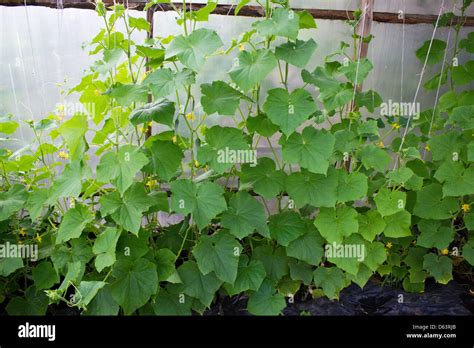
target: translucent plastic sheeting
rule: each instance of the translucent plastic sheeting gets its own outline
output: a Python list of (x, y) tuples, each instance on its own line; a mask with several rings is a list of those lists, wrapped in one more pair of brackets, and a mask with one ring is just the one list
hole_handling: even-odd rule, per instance
[[(85, 71), (97, 57), (91, 56), (81, 47), (83, 43), (91, 40), (102, 27), (102, 22), (94, 11), (73, 9), (56, 10), (38, 7), (0, 7), (0, 114), (11, 113), (23, 120), (44, 118), (49, 113), (54, 111), (58, 103), (75, 103), (78, 95), (67, 96), (59, 94), (62, 88), (70, 88), (79, 82)], [(386, 100), (400, 101), (402, 79), (401, 70), (403, 39), (403, 31), (405, 38), (403, 84), (403, 101), (412, 102), (421, 72), (421, 63), (416, 59), (415, 52), (425, 41), (431, 38), (433, 26), (428, 24), (416, 25), (404, 25), (373, 23), (372, 32), (375, 36), (369, 47), (369, 57), (374, 63), (374, 69), (364, 84), (364, 89), (373, 88)], [(316, 52), (307, 68), (311, 70), (317, 65), (322, 63), (325, 56), (335, 51), (341, 41), (351, 42), (349, 27), (342, 21), (318, 20), (318, 30), (303, 30), (301, 35), (303, 39), (314, 38), (318, 45)], [(211, 16), (209, 23), (199, 24), (217, 30), (227, 48), (230, 44), (231, 40), (249, 28), (256, 19), (247, 17), (221, 16)], [(219, 56), (210, 58), (199, 76), (198, 84), (219, 79), (229, 80), (227, 72), (231, 67), (233, 58), (239, 52), (235, 51), (228, 57)], [(155, 36), (164, 36), (180, 34), (182, 29), (175, 22), (176, 13), (171, 12), (156, 12), (155, 17)], [(434, 102), (435, 92), (420, 91), (417, 101), (422, 102), (422, 108), (430, 107)], [(13, 147), (17, 148), (29, 141), (28, 127), (22, 126), (16, 136), (20, 139)], [(268, 89), (279, 85), (279, 75), (277, 70), (266, 81), (264, 88)], [(290, 69), (290, 87), (301, 84), (301, 76), (298, 70)], [(231, 118), (213, 116), (208, 118), (210, 124), (219, 123), (229, 125), (234, 124)], [(440, 70), (440, 65), (427, 68), (424, 81)], [(439, 28), (436, 37), (445, 40), (448, 28)], [(199, 86), (195, 86), (193, 93), (199, 101)], [(461, 37), (465, 37), (472, 28), (464, 28)], [(130, 11), (130, 14), (144, 16), (143, 12)], [(138, 42), (143, 41), (144, 33), (134, 39)], [(461, 56), (459, 61), (464, 61), (467, 57)], [(60, 88), (57, 83), (64, 84)]]
[[(443, 2), (442, 0), (375, 0), (374, 7), (374, 11), (383, 12), (389, 12), (398, 13), (398, 11), (405, 9), (405, 13), (414, 14), (437, 15), (439, 12), (440, 7)], [(464, 0), (445, 0), (444, 3), (445, 7), (451, 11), (454, 5), (456, 15), (459, 14), (459, 10)], [(474, 15), (474, 10), (471, 6), (465, 13), (470, 16)]]

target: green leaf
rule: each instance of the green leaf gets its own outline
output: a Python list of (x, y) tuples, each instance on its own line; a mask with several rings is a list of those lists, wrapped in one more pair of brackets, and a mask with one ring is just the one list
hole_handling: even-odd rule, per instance
[(299, 214), (293, 211), (284, 211), (280, 213), (270, 216), (269, 221), (269, 228), (272, 238), (276, 240), (280, 245), (287, 246), (293, 241), (302, 235), (306, 232), (306, 226), (304, 222), (299, 215)]
[(411, 223), (411, 217), (410, 213), (405, 210), (403, 210), (390, 216), (386, 216), (382, 219), (384, 219), (386, 226), (384, 230), (384, 236), (392, 238), (400, 238), (409, 236), (412, 234), (410, 229)]
[(108, 286), (106, 286), (100, 289), (94, 298), (87, 307), (87, 311), (83, 313), (83, 315), (98, 316), (117, 316), (119, 312), (119, 306), (110, 294), (110, 290)]
[(377, 235), (381, 234), (385, 230), (386, 224), (384, 220), (378, 211), (374, 210), (369, 210), (368, 212), (358, 215), (359, 229), (358, 233), (362, 235), (367, 241), (373, 241)]
[(426, 61), (428, 65), (432, 65), (437, 63), (441, 61), (444, 56), (444, 52), (446, 48), (446, 43), (441, 40), (435, 39), (431, 42), (430, 40), (424, 42), (424, 43), (416, 52), (416, 56), (423, 65)]
[[(11, 257), (7, 258), (0, 258), (0, 276), (7, 277), (18, 269), (23, 268), (24, 264), (23, 263), (23, 259), (18, 257)], [(2, 246), (3, 254), (6, 247), (7, 246), (3, 245)]]
[(130, 116), (130, 120), (133, 125), (143, 124), (147, 124), (152, 121), (172, 127), (174, 118), (175, 110), (175, 104), (167, 99), (159, 99), (151, 103), (146, 104), (143, 106), (137, 108), (131, 112)]
[(49, 197), (49, 189), (41, 188), (34, 188), (29, 194), (28, 199), (25, 205), (25, 207), (28, 211), (33, 222), (41, 216), (43, 212), (44, 205), (45, 205)]
[(94, 299), (97, 294), (107, 283), (100, 281), (81, 281), (75, 294), (76, 306), (80, 309), (87, 310), (87, 307), (92, 300)]
[(121, 233), (117, 228), (113, 227), (107, 227), (97, 238), (92, 249), (93, 253), (96, 255), (95, 264), (96, 269), (100, 273), (104, 268), (112, 266), (116, 260), (116, 246)]
[(247, 306), (249, 313), (256, 315), (271, 315), (275, 316), (280, 314), (282, 310), (286, 307), (286, 302), (284, 296), (276, 291), (276, 290), (268, 280), (265, 280), (261, 285), (258, 291), (253, 293), (249, 296), (249, 300)]
[(366, 247), (366, 255), (364, 261), (363, 260), (364, 265), (368, 267), (371, 271), (375, 272), (379, 267), (381, 265), (386, 261), (387, 257), (387, 252), (383, 243), (375, 241), (370, 243), (365, 243)]
[(296, 40), (298, 35), (299, 27), (299, 16), (292, 10), (282, 8), (278, 8), (273, 11), (271, 18), (258, 21), (253, 24), (259, 34), (263, 36), (281, 36), (286, 37), (292, 40)]
[(81, 162), (77, 161), (75, 162), (69, 163), (65, 166), (63, 171), (59, 177), (55, 179), (52, 187), (49, 193), (49, 196), (46, 202), (47, 204), (51, 204), (55, 202), (58, 198), (63, 197), (68, 197), (77, 198), (82, 191), (83, 181), (89, 179), (92, 175), (90, 167), (86, 166)]
[(175, 176), (181, 165), (182, 160), (184, 156), (183, 152), (179, 146), (170, 141), (153, 140), (146, 153), (150, 157), (149, 163), (145, 166), (143, 170), (148, 173), (156, 174), (162, 181), (169, 181)]
[(33, 278), (35, 286), (37, 290), (49, 289), (55, 284), (59, 283), (59, 276), (49, 261), (43, 261), (33, 268), (32, 273)]
[(218, 279), (214, 273), (210, 273), (206, 275), (203, 275), (194, 261), (187, 261), (178, 268), (179, 275), (183, 282), (183, 293), (200, 300), (201, 303), (207, 307), (209, 307), (217, 290), (221, 287), (222, 281)]
[(413, 214), (419, 217), (426, 219), (441, 220), (450, 219), (453, 213), (457, 211), (458, 207), (457, 199), (451, 197), (443, 198), (442, 189), (441, 185), (437, 184), (431, 184), (424, 187), (416, 193), (416, 202), (413, 210)]
[(253, 166), (246, 164), (242, 166), (242, 170), (240, 176), (240, 189), (242, 190), (252, 186), (255, 192), (266, 199), (270, 199), (273, 198), (284, 189), (285, 172), (277, 170), (274, 161), (268, 157), (259, 158), (257, 166)]
[(250, 133), (254, 133), (255, 132), (265, 137), (270, 137), (278, 131), (279, 131), (279, 127), (271, 122), (267, 115), (261, 113), (254, 117), (248, 117), (246, 121), (247, 128)]
[(285, 181), (285, 187), (290, 199), (294, 200), (295, 205), (298, 209), (308, 204), (317, 207), (334, 207), (337, 200), (338, 178), (336, 170), (330, 167), (326, 176), (321, 174), (314, 174), (307, 171), (298, 172), (290, 174)]
[(448, 247), (449, 245), (454, 239), (455, 234), (452, 228), (445, 226), (441, 226), (441, 222), (438, 220), (424, 220), (424, 219), (418, 222), (418, 227), (421, 232), (417, 239), (417, 245), (422, 247), (429, 248), (436, 248), (440, 250)]
[(147, 194), (142, 184), (136, 183), (129, 188), (121, 197), (117, 191), (102, 196), (99, 201), (101, 206), (100, 210), (103, 215), (111, 215), (114, 221), (125, 229), (137, 235), (139, 231), (141, 224), (143, 213), (149, 209), (153, 204), (153, 202)]
[(196, 184), (189, 180), (178, 180), (171, 183), (171, 190), (172, 194), (171, 199), (171, 204), (172, 208), (176, 213), (184, 215), (191, 213), (194, 221), (200, 230), (204, 228), (210, 221), (227, 208), (226, 202), (223, 196), (224, 191), (222, 187), (212, 182), (207, 182), (200, 184)]
[(406, 194), (405, 192), (393, 190), (393, 191), (386, 188), (381, 188), (377, 193), (374, 198), (377, 208), (382, 217), (392, 215), (404, 209), (406, 204)]
[(110, 292), (115, 301), (123, 308), (125, 315), (130, 315), (137, 309), (146, 304), (152, 295), (156, 294), (158, 287), (158, 278), (155, 264), (145, 259), (132, 260), (122, 259), (117, 262), (113, 269), (112, 275), (115, 279), (110, 286)]
[(87, 224), (93, 221), (94, 217), (88, 207), (81, 204), (76, 204), (74, 208), (68, 210), (64, 216), (57, 233), (56, 244), (61, 244), (61, 243), (69, 241), (70, 239), (79, 238)]
[(357, 234), (353, 234), (341, 243), (326, 244), (325, 249), (325, 255), (328, 261), (336, 265), (340, 269), (355, 276), (358, 274), (361, 263), (366, 258), (365, 243), (361, 236)]
[(466, 51), (470, 53), (474, 53), (474, 35), (471, 31), (469, 34), (468, 32), (467, 38), (463, 39), (459, 42), (459, 47), (466, 50)]
[(282, 154), (285, 161), (291, 164), (298, 164), (302, 167), (314, 173), (321, 174), (326, 174), (329, 166), (329, 162), (334, 150), (335, 138), (332, 134), (324, 130), (318, 130), (312, 127), (306, 127), (301, 134), (299, 133), (294, 133), (286, 140), (283, 136), (280, 140), (280, 144), (282, 145)]
[(148, 100), (148, 89), (145, 85), (129, 84), (122, 84), (118, 83), (117, 85), (112, 88), (110, 92), (110, 96), (116, 99), (119, 105), (127, 107), (134, 103), (146, 103)]
[(390, 163), (391, 159), (387, 152), (380, 148), (374, 145), (370, 144), (370, 145), (363, 147), (361, 151), (361, 160), (365, 168), (370, 169), (374, 169), (380, 172), (385, 172), (386, 168)]
[(298, 12), (299, 18), (299, 25), (300, 29), (310, 29), (317, 28), (317, 26), (315, 20), (311, 14), (311, 13), (306, 10), (304, 10)]
[(434, 178), (443, 184), (443, 197), (449, 196), (452, 197), (474, 194), (474, 166), (470, 166), (465, 169), (463, 164), (459, 162), (444, 162), (435, 173)]
[[(236, 128), (228, 127), (214, 126), (206, 130), (206, 144), (199, 148), (197, 158), (200, 163), (209, 163), (210, 167), (220, 174), (231, 168), (235, 163), (255, 163), (256, 160), (255, 153), (250, 150), (248, 145), (241, 130)], [(243, 152), (238, 150), (245, 150)]]
[(319, 213), (316, 218), (314, 223), (322, 235), (328, 242), (332, 243), (334, 242), (339, 244), (342, 243), (343, 239), (358, 231), (358, 214), (356, 210), (350, 207), (343, 205), (336, 208), (321, 208)]
[(28, 194), (25, 189), (23, 185), (16, 184), (11, 186), (9, 190), (5, 192), (0, 192), (0, 221), (7, 220), (11, 216), (19, 211), (24, 205), (28, 197)]
[(324, 252), (323, 247), (324, 241), (317, 231), (315, 230), (313, 226), (309, 226), (306, 233), (291, 242), (290, 243), (287, 248), (287, 255), (306, 262), (311, 265), (319, 265), (322, 259)]
[(165, 97), (178, 90), (184, 86), (193, 84), (195, 81), (195, 75), (193, 71), (185, 68), (185, 69), (175, 72), (168, 68), (163, 68), (161, 69), (157, 69), (147, 76), (143, 83), (149, 87), (155, 99)]
[(446, 124), (454, 124), (460, 127), (465, 130), (474, 130), (474, 120), (473, 116), (474, 112), (474, 105), (468, 105), (466, 106), (460, 106), (453, 109)]
[(48, 308), (48, 298), (45, 293), (37, 291), (36, 286), (31, 286), (26, 289), (25, 293), (25, 297), (13, 297), (10, 301), (6, 307), (6, 311), (9, 315), (16, 316), (45, 316)]
[(251, 52), (243, 51), (238, 54), (238, 59), (231, 70), (229, 71), (229, 75), (239, 88), (246, 92), (253, 88), (265, 78), (277, 65), (277, 60), (271, 51), (267, 49), (261, 49)]
[(85, 135), (88, 129), (88, 125), (87, 116), (84, 114), (76, 114), (68, 120), (62, 123), (58, 129), (59, 134), (63, 137), (68, 147), (71, 156), (71, 160), (81, 159), (84, 155), (87, 150), (87, 143), (85, 137)]
[(145, 18), (141, 18), (127, 17), (129, 18), (129, 22), (130, 28), (134, 28), (138, 30), (150, 31), (150, 25), (146, 19)]
[(320, 267), (315, 270), (313, 275), (315, 284), (319, 287), (323, 289), (324, 294), (330, 299), (339, 299), (339, 293), (346, 285), (345, 276), (343, 272), (339, 269), (335, 267), (328, 268), (324, 267)]
[(177, 56), (183, 65), (195, 71), (199, 71), (204, 65), (206, 57), (210, 55), (223, 45), (222, 41), (216, 32), (209, 29), (202, 28), (195, 30), (188, 36), (180, 35), (174, 38), (166, 52), (166, 58)]
[(124, 145), (120, 147), (118, 152), (109, 152), (102, 156), (97, 167), (97, 180), (101, 182), (110, 182), (114, 184), (122, 195), (133, 183), (135, 175), (142, 167), (148, 163), (148, 159), (138, 146), (130, 145)]
[(452, 276), (452, 262), (450, 258), (445, 256), (438, 256), (432, 253), (429, 253), (423, 257), (423, 268), (428, 271), (431, 276), (433, 276), (438, 283), (445, 284), (449, 283), (449, 281), (453, 279)]
[(463, 258), (472, 266), (474, 266), (474, 241), (472, 240), (470, 240), (463, 246), (462, 253)]
[(8, 115), (8, 116), (0, 118), (0, 133), (9, 134), (13, 134), (17, 129), (19, 125), (18, 122), (10, 120), (13, 116), (12, 115)]
[(233, 235), (240, 239), (242, 239), (253, 233), (255, 230), (264, 236), (269, 236), (269, 231), (266, 222), (266, 214), (264, 208), (258, 201), (245, 191), (240, 191), (232, 196), (230, 200), (228, 210), (222, 215), (221, 224), (224, 228), (228, 228)]
[(197, 264), (202, 274), (205, 275), (214, 272), (218, 278), (227, 283), (233, 284), (236, 279), (240, 253), (242, 248), (239, 242), (232, 236), (224, 231), (220, 231), (211, 236), (201, 236), (199, 241), (193, 250), (193, 254), (196, 258)]
[(452, 161), (453, 157), (453, 153), (460, 153), (463, 146), (461, 136), (458, 131), (451, 131), (443, 134), (433, 136), (427, 143), (431, 149), (432, 159), (435, 161)]
[(366, 107), (369, 112), (373, 113), (375, 109), (376, 108), (381, 105), (383, 101), (380, 95), (376, 92), (372, 90), (370, 90), (366, 92), (357, 92), (356, 95), (355, 99), (355, 103), (359, 108)]
[(186, 297), (178, 293), (170, 292), (162, 288), (157, 295), (155, 301), (153, 305), (153, 309), (156, 315), (173, 316), (189, 316), (193, 313), (191, 311), (192, 299), (186, 299)]
[(291, 94), (285, 89), (279, 88), (269, 90), (267, 99), (263, 107), (267, 115), (272, 122), (280, 127), (281, 131), (287, 136), (291, 135), (296, 129), (300, 125), (316, 112), (317, 108), (316, 104), (312, 98), (311, 94), (305, 90), (301, 88), (294, 90)]
[(312, 38), (307, 41), (297, 40), (294, 42), (288, 42), (276, 47), (275, 50), (275, 54), (276, 58), (287, 62), (299, 68), (303, 68), (307, 65), (311, 58), (317, 47), (316, 43)]
[(373, 64), (367, 58), (363, 58), (357, 61), (351, 61), (346, 65), (342, 65), (339, 69), (340, 72), (346, 76), (348, 80), (355, 84), (359, 84), (363, 82), (373, 68)]
[(205, 112), (209, 115), (216, 113), (220, 115), (226, 115), (233, 116), (239, 106), (241, 98), (251, 100), (242, 94), (242, 93), (231, 87), (226, 83), (222, 81), (215, 81), (210, 84), (201, 84), (201, 90), (202, 96), (200, 101)]
[(279, 247), (275, 249), (270, 245), (265, 245), (254, 248), (253, 258), (262, 262), (264, 266), (267, 277), (273, 281), (277, 282), (283, 277), (288, 274), (288, 258), (283, 247)]
[(155, 256), (155, 260), (157, 265), (158, 281), (170, 281), (169, 279), (175, 274), (176, 270), (175, 266), (176, 256), (171, 250), (164, 248), (165, 249), (160, 249), (156, 251)]
[(232, 296), (237, 295), (245, 291), (251, 290), (252, 291), (257, 291), (260, 287), (265, 278), (266, 274), (264, 266), (262, 262), (257, 260), (251, 260), (249, 261), (247, 256), (242, 255), (240, 260), (236, 279), (233, 285), (227, 283), (223, 285), (229, 295)]
[(402, 185), (403, 187), (414, 175), (414, 173), (410, 168), (406, 167), (402, 167), (395, 170), (391, 171), (386, 175), (389, 180), (391, 181), (390, 184)]

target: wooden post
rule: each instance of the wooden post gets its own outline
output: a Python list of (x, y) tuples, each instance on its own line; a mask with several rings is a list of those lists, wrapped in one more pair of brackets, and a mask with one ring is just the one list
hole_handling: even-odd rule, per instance
[[(147, 33), (147, 39), (152, 39), (154, 35), (154, 18), (155, 6), (153, 6), (148, 9), (147, 8), (146, 18), (149, 24), (149, 30)], [(145, 134), (145, 138), (148, 139), (152, 134), (152, 126), (147, 125), (146, 133)], [(150, 67), (146, 64), (145, 69), (147, 75), (150, 71)], [(148, 97), (148, 103), (152, 102), (152, 97), (150, 94)], [(147, 63), (149, 62), (149, 58), (147, 56), (145, 62)]]

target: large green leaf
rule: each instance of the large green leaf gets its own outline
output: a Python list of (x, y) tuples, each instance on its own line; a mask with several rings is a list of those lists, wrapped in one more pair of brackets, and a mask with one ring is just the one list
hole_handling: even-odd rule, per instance
[(324, 252), (323, 248), (324, 240), (315, 229), (313, 226), (307, 226), (307, 230), (305, 234), (290, 242), (287, 248), (287, 255), (306, 262), (311, 265), (319, 265), (323, 256)]
[(59, 283), (59, 276), (56, 271), (53, 267), (50, 261), (45, 260), (40, 263), (35, 267), (33, 268), (32, 273), (33, 278), (35, 286), (37, 290), (49, 289), (56, 284)]
[(219, 36), (215, 31), (206, 28), (202, 28), (193, 31), (189, 36), (181, 35), (175, 37), (166, 51), (166, 58), (177, 56), (183, 65), (195, 71), (199, 71), (204, 65), (206, 57), (210, 55), (223, 45), (222, 41)]
[(262, 262), (257, 260), (249, 260), (246, 255), (242, 255), (240, 260), (236, 279), (233, 285), (227, 283), (223, 285), (230, 296), (236, 295), (248, 290), (257, 291), (265, 278), (266, 274), (264, 266)]
[(107, 227), (97, 238), (92, 249), (94, 254), (96, 255), (95, 266), (98, 272), (100, 272), (105, 268), (111, 266), (115, 263), (116, 259), (116, 246), (121, 233), (117, 228), (113, 227)]
[(444, 52), (446, 48), (446, 43), (441, 40), (435, 39), (431, 41), (429, 40), (424, 42), (424, 44), (416, 52), (416, 56), (423, 65), (426, 61), (428, 65), (432, 65), (437, 63), (441, 61), (444, 56)]
[(361, 161), (365, 168), (370, 169), (374, 169), (380, 172), (384, 172), (390, 163), (391, 158), (386, 151), (374, 145), (370, 144), (370, 145), (363, 147), (361, 151)]
[(468, 105), (466, 106), (460, 106), (453, 109), (451, 114), (449, 117), (447, 124), (454, 124), (466, 130), (474, 130), (474, 120), (473, 116), (474, 112), (474, 105)]
[(222, 226), (229, 229), (231, 234), (241, 239), (253, 233), (255, 230), (264, 236), (269, 236), (269, 231), (266, 222), (266, 216), (265, 211), (261, 203), (260, 203), (248, 193), (244, 191), (240, 191), (232, 196), (230, 200), (228, 210), (223, 215), (221, 221)]
[(357, 61), (350, 61), (348, 64), (340, 66), (339, 71), (347, 77), (352, 83), (359, 84), (363, 82), (373, 68), (373, 64), (367, 58), (363, 58)]
[(447, 284), (452, 279), (452, 262), (450, 258), (446, 256), (439, 256), (430, 252), (429, 254), (425, 255), (423, 259), (423, 268), (428, 271), (430, 275), (434, 277), (437, 282), (443, 284)]
[(143, 215), (154, 203), (147, 194), (142, 184), (136, 183), (129, 188), (122, 196), (116, 191), (103, 196), (99, 200), (101, 206), (100, 210), (103, 215), (111, 215), (113, 219), (117, 224), (121, 225), (124, 229), (138, 235)]
[(280, 140), (280, 144), (282, 145), (282, 152), (284, 160), (291, 164), (298, 164), (303, 168), (307, 169), (313, 173), (326, 174), (329, 166), (329, 162), (334, 150), (335, 140), (334, 136), (330, 133), (324, 130), (318, 130), (312, 127), (306, 127), (301, 134), (299, 133), (294, 133), (286, 140), (283, 136)]
[(193, 84), (195, 81), (195, 75), (192, 70), (186, 69), (181, 70), (175, 72), (168, 68), (164, 68), (156, 70), (147, 76), (143, 83), (147, 85), (151, 90), (154, 98), (159, 98), (166, 97), (171, 94), (183, 87), (183, 86)]
[(199, 299), (201, 303), (207, 307), (209, 307), (213, 299), (216, 292), (222, 285), (222, 280), (219, 280), (213, 272), (206, 275), (203, 275), (194, 261), (187, 261), (178, 268), (179, 275), (183, 282), (183, 292), (192, 297)]
[(93, 221), (94, 216), (93, 215), (88, 207), (81, 204), (76, 204), (74, 208), (68, 210), (64, 216), (59, 228), (56, 239), (56, 244), (60, 244), (69, 240), (80, 237), (80, 236), (86, 225)]
[(300, 125), (309, 118), (312, 114), (316, 112), (317, 108), (316, 104), (312, 98), (311, 94), (305, 90), (301, 88), (294, 90), (291, 94), (285, 89), (279, 88), (269, 90), (267, 99), (264, 105), (264, 109), (271, 122), (280, 126), (281, 131), (287, 136), (291, 135), (296, 129)]
[(240, 177), (240, 190), (252, 187), (255, 192), (267, 199), (273, 198), (284, 189), (285, 172), (276, 169), (275, 162), (271, 159), (267, 157), (263, 157), (258, 160), (258, 163), (255, 167), (248, 164), (243, 165)]
[(219, 279), (232, 285), (236, 279), (240, 253), (242, 248), (238, 241), (231, 235), (223, 230), (211, 236), (201, 236), (199, 241), (193, 250), (193, 254), (196, 259), (199, 268), (202, 274), (205, 275), (214, 272)]
[(77, 198), (82, 191), (83, 181), (88, 179), (92, 176), (92, 172), (90, 168), (79, 161), (75, 161), (67, 164), (64, 169), (60, 176), (55, 179), (53, 184), (50, 190), (46, 203), (51, 204), (55, 202), (58, 198), (63, 197), (68, 197)]
[(88, 125), (87, 116), (84, 114), (76, 114), (68, 120), (62, 123), (58, 129), (59, 134), (63, 137), (68, 147), (72, 160), (81, 159), (84, 155), (87, 149), (87, 145), (85, 135), (88, 129)]
[(130, 116), (130, 120), (133, 125), (143, 124), (145, 123), (147, 124), (152, 121), (172, 127), (174, 118), (175, 110), (175, 104), (167, 99), (158, 99), (152, 103), (145, 104), (145, 105), (137, 108), (131, 112)]
[(314, 281), (317, 286), (322, 288), (325, 295), (330, 299), (339, 299), (339, 293), (346, 285), (345, 276), (343, 272), (339, 269), (335, 267), (328, 268), (326, 267), (318, 267), (314, 272)]
[(210, 84), (201, 84), (201, 90), (202, 94), (201, 101), (202, 106), (205, 112), (210, 115), (216, 113), (220, 115), (226, 115), (233, 116), (239, 106), (241, 98), (249, 99), (242, 94), (242, 93), (231, 87), (226, 83), (222, 81), (215, 81)]
[(236, 128), (228, 127), (214, 126), (206, 130), (206, 144), (199, 148), (197, 158), (200, 163), (208, 163), (210, 167), (218, 173), (222, 173), (229, 169), (236, 163), (246, 163), (250, 162), (254, 163), (257, 159), (254, 153), (249, 147), (241, 130)]
[(317, 47), (316, 43), (312, 38), (307, 41), (297, 40), (294, 42), (288, 42), (276, 47), (275, 52), (276, 58), (287, 62), (299, 68), (303, 68), (307, 65), (311, 58)]
[(132, 145), (124, 145), (120, 147), (118, 152), (109, 152), (102, 156), (97, 167), (97, 180), (101, 182), (110, 182), (114, 184), (122, 195), (133, 183), (135, 175), (149, 160), (139, 147)]
[(441, 185), (437, 184), (429, 184), (416, 193), (416, 202), (412, 213), (417, 216), (425, 219), (442, 220), (451, 218), (452, 214), (458, 209), (458, 204), (456, 199), (452, 197), (443, 198), (442, 189)]
[(0, 192), (0, 221), (4, 221), (14, 214), (18, 212), (24, 205), (28, 197), (28, 194), (25, 189), (23, 185), (16, 184), (11, 187), (8, 191), (4, 192)]
[(207, 182), (200, 184), (196, 184), (189, 180), (179, 180), (171, 182), (171, 190), (172, 194), (171, 199), (171, 205), (173, 210), (178, 213), (184, 215), (191, 213), (194, 221), (197, 225), (199, 229), (203, 229), (210, 221), (227, 208), (226, 202), (223, 196), (224, 191), (222, 187), (212, 182)]
[(385, 230), (386, 224), (379, 212), (375, 210), (369, 210), (368, 212), (358, 215), (359, 225), (359, 229), (358, 233), (362, 235), (367, 241), (373, 241), (377, 235), (381, 234)]
[(249, 312), (254, 315), (279, 315), (286, 306), (284, 295), (277, 293), (276, 289), (272, 286), (271, 281), (265, 280), (261, 285), (258, 291), (251, 294), (249, 297), (247, 308)]
[(402, 210), (392, 215), (386, 216), (383, 218), (386, 226), (384, 230), (384, 236), (392, 238), (400, 238), (409, 236), (412, 234), (410, 229), (411, 223), (411, 217), (410, 213), (405, 210)]
[(182, 160), (184, 156), (183, 152), (179, 146), (170, 141), (154, 140), (149, 146), (146, 152), (150, 159), (149, 163), (145, 166), (143, 170), (148, 173), (156, 174), (162, 181), (170, 181), (176, 174), (181, 165)]
[(297, 38), (299, 29), (299, 17), (293, 10), (281, 8), (277, 8), (279, 9), (274, 10), (271, 18), (262, 20), (254, 23), (253, 25), (257, 30), (260, 35), (265, 36), (282, 36), (294, 40)]
[(264, 79), (277, 65), (277, 60), (271, 51), (267, 49), (262, 49), (250, 52), (244, 51), (240, 52), (236, 61), (229, 73), (230, 76), (237, 85), (240, 88), (245, 92), (249, 91)]
[(324, 238), (331, 243), (342, 243), (343, 239), (358, 231), (358, 214), (356, 210), (350, 207), (343, 205), (336, 208), (321, 208), (319, 213), (316, 218), (314, 223)]
[(263, 263), (267, 277), (273, 281), (277, 282), (289, 272), (288, 263), (289, 259), (286, 255), (284, 247), (279, 247), (275, 249), (270, 245), (264, 245), (255, 248), (252, 257), (257, 260), (261, 261)]
[(465, 168), (463, 164), (459, 162), (445, 162), (439, 167), (434, 176), (434, 178), (444, 184), (442, 189), (444, 197), (449, 196), (453, 197), (474, 194), (474, 166), (470, 166)]
[(417, 245), (422, 247), (429, 248), (436, 248), (440, 250), (448, 247), (453, 240), (455, 234), (452, 228), (445, 226), (441, 226), (441, 222), (438, 220), (425, 220), (423, 219), (417, 224), (420, 231), (421, 232), (417, 239)]
[(272, 238), (276, 240), (280, 245), (287, 246), (293, 241), (302, 235), (306, 232), (306, 225), (299, 215), (299, 214), (293, 211), (283, 211), (283, 212), (270, 216), (269, 221), (269, 228)]
[(158, 278), (155, 264), (145, 259), (132, 260), (122, 259), (116, 263), (113, 269), (112, 275), (115, 279), (110, 286), (110, 292), (115, 301), (123, 308), (125, 315), (130, 315), (137, 309), (146, 304), (152, 295), (156, 294), (158, 287)]
[(381, 188), (377, 193), (374, 198), (377, 208), (378, 212), (382, 215), (382, 217), (395, 214), (396, 213), (404, 210), (406, 203), (406, 194), (405, 192), (393, 190), (393, 191), (386, 188)]

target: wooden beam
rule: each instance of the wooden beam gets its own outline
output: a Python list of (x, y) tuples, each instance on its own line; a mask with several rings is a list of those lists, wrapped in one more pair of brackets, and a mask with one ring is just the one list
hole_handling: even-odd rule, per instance
[[(342, 20), (353, 19), (353, 11), (339, 10), (311, 9), (295, 8), (293, 10), (307, 10), (315, 19)], [(31, 6), (40, 6), (52, 8), (57, 8), (57, 0), (0, 0), (0, 6), (24, 6), (25, 4)], [(405, 14), (405, 24), (432, 24), (436, 23), (437, 15), (411, 14)], [(398, 13), (378, 12), (373, 12), (373, 21), (383, 23), (403, 24), (403, 20), (399, 18)], [(63, 8), (94, 9), (95, 6), (94, 2), (85, 0), (62, 0)], [(251, 17), (264, 17), (264, 10), (258, 6), (244, 6), (238, 14), (238, 16)], [(219, 4), (212, 14), (223, 15), (235, 15), (235, 6)], [(145, 6), (146, 0), (129, 0), (128, 3), (130, 9), (142, 10)], [(173, 7), (169, 4), (160, 4), (156, 7), (158, 11), (173, 11)], [(466, 17), (464, 26), (474, 26), (474, 17)], [(205, 4), (186, 5), (196, 11), (206, 5)], [(109, 0), (102, 1), (108, 6), (113, 5), (113, 1)], [(174, 3), (175, 7), (181, 9), (183, 3)], [(453, 18), (453, 25), (458, 23), (459, 17)], [(118, 0), (118, 4), (124, 0)]]

